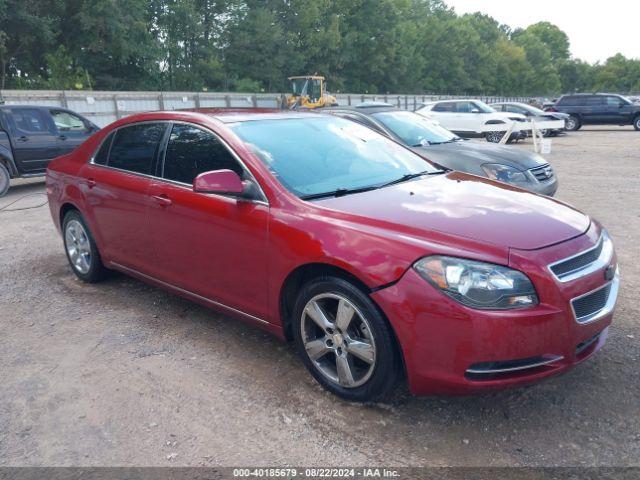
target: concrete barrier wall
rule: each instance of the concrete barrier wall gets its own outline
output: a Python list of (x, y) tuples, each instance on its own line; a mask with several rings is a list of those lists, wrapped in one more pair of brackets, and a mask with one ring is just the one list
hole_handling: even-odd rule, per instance
[[(280, 108), (282, 95), (275, 93), (270, 94), (195, 92), (151, 92), (139, 91), (133, 92), (93, 91), (4, 90), (0, 94), (0, 99), (10, 105), (39, 105), (64, 107), (80, 113), (102, 127), (120, 118), (136, 113), (148, 111), (183, 109), (188, 108)], [(414, 110), (423, 102), (444, 99), (467, 98), (478, 98), (488, 103), (499, 101), (526, 101), (526, 97), (502, 97), (438, 95), (379, 95), (357, 94), (334, 94), (340, 105), (355, 105), (365, 102), (385, 102), (406, 110)]]

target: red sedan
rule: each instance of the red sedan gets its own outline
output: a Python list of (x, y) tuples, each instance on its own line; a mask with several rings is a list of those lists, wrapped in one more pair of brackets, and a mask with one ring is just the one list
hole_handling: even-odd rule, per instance
[(111, 269), (123, 272), (266, 329), (284, 339), (293, 340), (307, 368), (321, 385), (343, 398), (362, 401), (385, 397), (405, 376), (413, 394), (462, 394), (528, 383), (564, 371), (591, 356), (603, 345), (616, 300), (620, 278), (611, 240), (600, 224), (562, 202), (479, 177), (443, 170), (395, 142), (353, 122), (332, 116), (308, 113), (214, 111), (148, 113), (125, 118), (99, 131), (73, 153), (54, 160), (47, 173), (47, 188), (53, 220), (61, 232), (71, 268), (80, 279), (95, 283)]

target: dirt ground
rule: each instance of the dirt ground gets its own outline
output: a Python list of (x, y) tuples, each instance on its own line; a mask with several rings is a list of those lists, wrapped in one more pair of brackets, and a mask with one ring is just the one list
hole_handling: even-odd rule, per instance
[[(157, 466), (170, 465), (209, 466), (266, 465), (507, 466), (599, 466), (640, 465), (640, 261), (640, 134), (629, 127), (589, 128), (553, 140), (553, 152), (547, 156), (561, 180), (558, 197), (593, 215), (607, 226), (617, 246), (623, 281), (617, 311), (607, 344), (594, 358), (566, 374), (530, 387), (477, 398), (401, 397), (391, 404), (363, 405), (347, 403), (322, 390), (307, 373), (291, 347), (261, 331), (122, 275), (98, 285), (83, 285), (72, 275), (46, 207), (0, 215), (0, 466)], [(17, 182), (0, 206), (27, 194), (45, 191), (42, 181)], [(44, 197), (28, 197), (13, 207), (37, 205)], [(515, 148), (532, 148), (530, 141)]]

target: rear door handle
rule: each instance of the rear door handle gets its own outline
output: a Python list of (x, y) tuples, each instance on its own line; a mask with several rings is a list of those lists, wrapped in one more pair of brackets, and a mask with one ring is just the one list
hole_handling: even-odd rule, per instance
[(60, 134), (59, 139), (65, 141), (63, 140), (67, 140), (67, 136), (63, 135), (61, 135)]
[(162, 206), (170, 206), (172, 203), (171, 199), (166, 196), (167, 195), (162, 194), (160, 195), (155, 195), (151, 197), (159, 204)]

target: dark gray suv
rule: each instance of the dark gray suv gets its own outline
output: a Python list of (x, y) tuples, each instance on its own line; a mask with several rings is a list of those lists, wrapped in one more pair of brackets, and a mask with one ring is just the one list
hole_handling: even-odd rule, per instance
[(564, 95), (554, 105), (546, 110), (550, 112), (560, 112), (570, 114), (566, 122), (566, 129), (573, 131), (580, 129), (582, 125), (593, 124), (626, 125), (633, 125), (635, 129), (640, 131), (640, 105), (634, 103), (622, 95), (598, 93), (594, 94), (578, 94)]
[(538, 154), (509, 146), (474, 142), (464, 139), (445, 129), (435, 122), (413, 112), (403, 111), (390, 106), (371, 104), (365, 104), (354, 108), (342, 107), (322, 109), (320, 113), (328, 113), (348, 119), (377, 131), (407, 146), (420, 155), (446, 168), (489, 178), (545, 195), (552, 196), (557, 192), (558, 180), (552, 167)]

